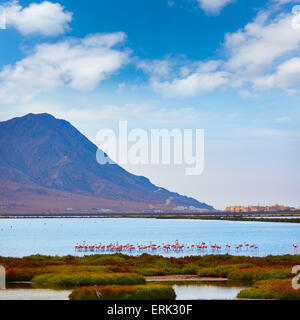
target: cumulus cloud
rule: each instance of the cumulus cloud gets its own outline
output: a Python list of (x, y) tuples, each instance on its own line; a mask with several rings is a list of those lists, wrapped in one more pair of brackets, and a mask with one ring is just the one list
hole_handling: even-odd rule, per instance
[(268, 12), (263, 12), (258, 15), (253, 22), (249, 23), (242, 29), (234, 33), (225, 35), (225, 47), (230, 56), (224, 65), (224, 68), (233, 74), (231, 85), (236, 86), (241, 86), (246, 83), (250, 83), (255, 88), (265, 88), (263, 89), (280, 88), (286, 90), (287, 93), (296, 93), (288, 87), (299, 83), (297, 74), (299, 71), (300, 39), (300, 32), (292, 27), (294, 16), (291, 14), (279, 14), (274, 18), (270, 18)]
[(257, 97), (256, 89), (283, 89), (288, 94), (297, 94), (300, 83), (300, 33), (298, 29), (292, 28), (295, 16), (292, 12), (286, 13), (263, 10), (257, 14), (254, 20), (235, 32), (226, 34), (223, 46), (226, 55), (223, 61), (193, 62), (183, 60), (169, 59), (143, 62), (139, 67), (150, 75), (150, 84), (154, 90), (168, 97), (182, 97), (195, 96), (202, 93), (211, 92), (221, 87), (238, 88), (242, 98)]
[(256, 71), (261, 68), (272, 64), (275, 59), (280, 57), (283, 55), (299, 48), (300, 42), (300, 32), (292, 28), (292, 24), (293, 16), (290, 14), (280, 15), (270, 21), (267, 14), (265, 13), (259, 15), (253, 22), (249, 23), (242, 29), (234, 33), (225, 35), (225, 46), (230, 54), (230, 58), (226, 66), (231, 69), (235, 69), (243, 67), (245, 70)]
[(227, 5), (235, 1), (236, 0), (198, 0), (200, 6), (206, 13), (207, 14), (211, 15), (215, 15), (219, 14), (222, 9)]
[(67, 87), (79, 90), (91, 90), (95, 88), (97, 84), (115, 72), (127, 62), (129, 57), (129, 52), (125, 49), (123, 50), (114, 48), (114, 46), (124, 41), (126, 37), (125, 33), (119, 32), (120, 33), (100, 34), (91, 35), (83, 39), (78, 39), (74, 38), (52, 44), (41, 44), (36, 46), (32, 54), (12, 65), (5, 66), (0, 72), (0, 98), (2, 103), (13, 103), (21, 101), (28, 101), (40, 93), (55, 89), (61, 87)]
[(159, 81), (155, 79), (152, 80), (152, 87), (157, 91), (168, 97), (190, 97), (195, 96), (201, 93), (211, 92), (223, 85), (227, 84), (229, 80), (229, 73), (222, 71), (203, 72), (199, 70), (183, 78), (176, 78), (171, 81)]
[(40, 3), (32, 3), (27, 7), (22, 7), (17, 1), (13, 1), (6, 4), (5, 5), (6, 27), (13, 27), (19, 31), (22, 35), (39, 34), (47, 36), (54, 36), (65, 33), (69, 28), (69, 24), (72, 20), (72, 13), (64, 10), (66, 9), (59, 3), (54, 3), (49, 1), (45, 1)]
[(167, 59), (159, 61), (156, 60), (152, 63), (148, 61), (140, 63), (138, 67), (142, 69), (146, 74), (150, 74), (150, 86), (156, 91), (168, 97), (191, 97), (203, 93), (211, 92), (220, 87), (228, 83), (230, 74), (222, 69), (221, 71), (221, 62), (213, 60), (204, 63), (202, 62), (193, 62), (195, 63), (186, 62), (186, 64), (182, 61), (179, 62), (175, 60), (171, 61)]
[(298, 57), (286, 61), (278, 66), (276, 70), (273, 74), (265, 75), (257, 78), (254, 82), (255, 86), (266, 89), (275, 88), (281, 88), (287, 90), (287, 93), (294, 94), (298, 93), (298, 89), (294, 87), (299, 87), (300, 83), (300, 58)]

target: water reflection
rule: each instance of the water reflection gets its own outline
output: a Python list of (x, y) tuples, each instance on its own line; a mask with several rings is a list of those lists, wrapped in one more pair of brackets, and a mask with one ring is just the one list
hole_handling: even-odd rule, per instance
[(172, 284), (177, 296), (177, 300), (231, 300), (235, 299), (241, 290), (248, 288), (252, 285), (251, 283), (229, 282), (202, 282), (192, 283), (188, 282), (182, 283)]
[[(183, 281), (179, 282), (163, 282), (172, 286), (173, 286), (177, 296), (177, 300), (230, 300), (235, 299), (240, 291), (251, 286), (251, 283), (227, 281), (228, 282), (216, 282), (208, 281), (194, 282)], [(36, 289), (33, 288), (30, 283), (9, 283), (7, 290), (0, 290), (0, 300), (68, 300), (68, 297), (71, 292), (70, 290)]]

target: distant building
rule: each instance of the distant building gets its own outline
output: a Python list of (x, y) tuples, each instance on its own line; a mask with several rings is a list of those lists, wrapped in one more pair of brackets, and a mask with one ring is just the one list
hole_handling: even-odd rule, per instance
[(294, 208), (281, 205), (274, 205), (272, 206), (230, 206), (225, 209), (226, 212), (238, 213), (249, 212), (273, 212), (292, 211), (296, 209)]

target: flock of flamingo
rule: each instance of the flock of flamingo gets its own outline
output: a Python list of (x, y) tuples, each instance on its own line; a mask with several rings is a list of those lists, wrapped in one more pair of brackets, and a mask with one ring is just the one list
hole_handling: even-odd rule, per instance
[[(220, 254), (223, 248), (227, 254), (228, 253), (234, 251), (238, 253), (244, 251), (250, 251), (254, 253), (259, 253), (259, 246), (255, 244), (246, 243), (242, 244), (234, 245), (227, 244), (222, 247), (221, 245), (211, 243), (207, 244), (203, 242), (200, 244), (195, 244), (187, 245), (181, 244), (177, 241), (173, 244), (164, 244), (160, 245), (151, 243), (147, 245), (137, 244), (139, 245), (127, 244), (123, 245), (118, 243), (105, 245), (101, 244), (97, 245), (89, 245), (84, 242), (83, 244), (78, 244), (74, 247), (76, 252), (97, 252), (120, 253), (156, 253), (163, 252), (165, 253), (172, 252), (195, 251), (201, 253), (208, 253), (208, 252)], [(293, 246), (294, 250), (294, 254), (298, 254), (298, 245), (294, 244)]]
[[(203, 242), (200, 244), (182, 245), (177, 241), (173, 244), (165, 244), (159, 245), (151, 243), (147, 245), (138, 245), (128, 244), (122, 245), (118, 243), (114, 244), (102, 245), (103, 244), (95, 245), (89, 245), (84, 242), (83, 244), (77, 244), (74, 249), (79, 252), (136, 252), (157, 252), (161, 251), (166, 252), (179, 252), (192, 250), (202, 252), (206, 252), (211, 251), (214, 253), (218, 253), (222, 251), (222, 246), (215, 244), (207, 244)], [(238, 253), (244, 249), (247, 250), (258, 251), (259, 247), (254, 244), (245, 243), (233, 246), (227, 244), (223, 247), (228, 253), (231, 249), (235, 249)]]

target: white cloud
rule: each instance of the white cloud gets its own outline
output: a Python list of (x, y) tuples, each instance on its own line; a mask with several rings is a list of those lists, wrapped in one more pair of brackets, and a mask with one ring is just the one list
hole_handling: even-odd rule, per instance
[(201, 93), (205, 93), (213, 91), (219, 87), (228, 83), (229, 79), (228, 80), (229, 73), (222, 71), (217, 71), (215, 72), (208, 72), (204, 73), (200, 72), (196, 72), (184, 78), (177, 78), (171, 81), (172, 82), (166, 81), (163, 82), (155, 80), (156, 79), (152, 80), (152, 87), (157, 91), (161, 93), (166, 96), (173, 97), (184, 97), (195, 96)]
[(174, 64), (168, 59), (164, 59), (166, 60), (147, 60), (139, 61), (137, 64), (137, 68), (142, 70), (146, 73), (150, 74), (153, 76), (164, 76), (168, 75), (171, 71), (172, 64)]
[(296, 92), (289, 87), (299, 84), (299, 61), (298, 57), (300, 54), (300, 34), (299, 30), (295, 30), (292, 26), (294, 16), (291, 14), (279, 14), (274, 18), (270, 18), (268, 12), (261, 12), (253, 22), (249, 23), (242, 29), (234, 33), (225, 35), (225, 47), (229, 55), (228, 61), (224, 65), (225, 69), (234, 74), (233, 75), (231, 84), (238, 87), (248, 83), (252, 84), (254, 88), (263, 88), (265, 89), (278, 88), (284, 89), (289, 94)]
[(281, 15), (270, 21), (267, 14), (264, 13), (259, 15), (253, 22), (247, 24), (243, 29), (231, 34), (227, 34), (225, 37), (225, 46), (230, 54), (230, 58), (226, 65), (230, 69), (244, 68), (245, 71), (250, 72), (256, 72), (267, 66), (271, 65), (274, 61), (276, 59), (299, 48), (300, 42), (300, 32), (292, 28), (292, 21), (293, 17), (291, 14)]
[(198, 0), (200, 7), (207, 13), (205, 14), (210, 14), (215, 15), (219, 14), (222, 9), (227, 5), (235, 1), (236, 0)]
[(99, 82), (103, 80), (123, 66), (128, 60), (129, 52), (125, 50), (116, 49), (112, 46), (123, 42), (127, 36), (121, 32), (119, 33), (103, 34), (97, 34), (89, 36), (83, 39), (70, 39), (60, 42), (52, 44), (42, 44), (36, 46), (33, 53), (14, 65), (6, 65), (0, 72), (0, 99), (2, 103), (13, 103), (21, 101), (28, 101), (40, 93), (55, 89), (61, 87), (67, 87), (79, 90), (93, 90)]
[(150, 74), (150, 83), (152, 88), (156, 91), (168, 97), (189, 97), (204, 93), (211, 92), (220, 87), (228, 83), (230, 74), (226, 71), (218, 70), (220, 66), (220, 61), (215, 61), (213, 60), (206, 62), (187, 63), (187, 65), (181, 65), (182, 62), (176, 64), (175, 60), (171, 62), (169, 60), (161, 61), (153, 61), (153, 63), (147, 61), (146, 63), (140, 63), (138, 67), (142, 68), (144, 72)]
[(145, 104), (127, 104), (123, 105), (102, 105), (86, 109), (73, 109), (65, 110), (60, 113), (56, 112), (57, 115), (68, 119), (84, 121), (84, 120), (91, 121), (97, 121), (97, 123), (102, 120), (106, 121), (110, 120), (114, 122), (117, 120), (130, 120), (130, 123), (165, 123), (183, 123), (181, 122), (190, 123), (202, 119), (205, 117), (215, 117), (215, 114), (204, 113), (192, 108), (177, 108), (175, 112), (170, 112), (169, 108), (160, 107), (155, 105)]
[(297, 93), (299, 91), (295, 87), (299, 87), (300, 83), (300, 58), (298, 57), (286, 61), (278, 66), (275, 73), (269, 75), (265, 75), (258, 78), (254, 81), (255, 86), (266, 89), (275, 88), (279, 88), (286, 89), (289, 94)]
[(291, 13), (275, 13), (270, 10), (263, 10), (258, 13), (257, 17), (243, 28), (233, 33), (226, 34), (223, 48), (227, 56), (223, 61), (193, 62), (177, 59), (168, 59), (143, 62), (139, 66), (145, 73), (150, 74), (150, 84), (154, 90), (168, 97), (182, 97), (195, 96), (202, 93), (211, 92), (221, 87), (238, 88), (240, 96), (244, 99), (257, 96), (257, 89), (282, 89), (289, 95), (297, 94), (300, 83), (300, 32), (293, 27), (293, 20), (296, 16)]
[(6, 28), (6, 18), (4, 9), (1, 5), (0, 8), (0, 29), (5, 30)]
[(53, 36), (65, 33), (69, 28), (69, 24), (72, 20), (72, 13), (65, 11), (65, 8), (59, 3), (54, 3), (49, 1), (45, 1), (40, 3), (32, 3), (27, 7), (23, 8), (16, 0), (5, 4), (6, 26), (15, 28), (24, 35), (34, 34), (41, 34), (47, 36)]
[(6, 120), (18, 116), (23, 116), (28, 113), (49, 113), (58, 118), (62, 118), (75, 123), (85, 123), (89, 125), (94, 124), (98, 129), (105, 125), (110, 125), (114, 126), (120, 120), (127, 120), (132, 125), (140, 126), (142, 124), (161, 124), (165, 125), (170, 124), (194, 123), (206, 119), (214, 119), (219, 116), (212, 112), (201, 111), (197, 108), (187, 107), (176, 108), (176, 112), (172, 109), (166, 107), (153, 104), (128, 104), (120, 105), (116, 104), (108, 105), (100, 105), (95, 101), (91, 102), (83, 108), (78, 102), (78, 106), (71, 108), (68, 102), (53, 103), (48, 101), (39, 100), (32, 102), (10, 106), (10, 108), (0, 108), (0, 120)]

